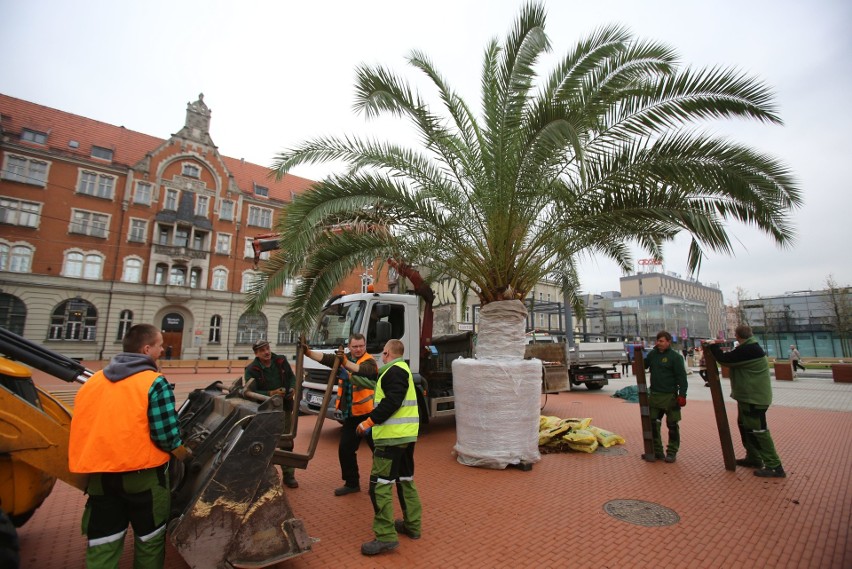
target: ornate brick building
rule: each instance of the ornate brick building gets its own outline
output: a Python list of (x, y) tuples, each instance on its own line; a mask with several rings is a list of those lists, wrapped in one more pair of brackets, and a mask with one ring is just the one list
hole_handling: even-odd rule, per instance
[[(160, 326), (174, 358), (234, 358), (251, 355), (250, 344), (259, 337), (268, 337), (279, 353), (290, 352), (295, 336), (284, 316), (293, 284), (288, 282), (259, 315), (246, 314), (244, 292), (255, 274), (251, 241), (255, 236), (273, 231), (281, 207), (309, 188), (313, 181), (290, 175), (274, 180), (266, 167), (220, 155), (210, 135), (211, 112), (202, 96), (187, 105), (185, 125), (166, 140), (0, 94), (0, 325), (69, 356), (84, 359), (106, 359), (121, 350), (121, 338), (131, 324), (147, 322)], [(355, 274), (340, 289), (357, 290), (362, 278)]]

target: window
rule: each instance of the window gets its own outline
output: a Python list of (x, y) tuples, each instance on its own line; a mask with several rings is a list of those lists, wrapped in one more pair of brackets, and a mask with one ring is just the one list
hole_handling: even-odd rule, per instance
[(169, 285), (180, 286), (186, 285), (187, 271), (186, 267), (180, 266), (172, 266), (169, 277)]
[(193, 243), (192, 248), (197, 251), (207, 251), (207, 233), (203, 231), (195, 231), (193, 234)]
[(153, 185), (145, 182), (137, 182), (133, 199), (134, 203), (146, 205), (150, 205), (152, 201), (153, 191)]
[(48, 163), (44, 161), (18, 156), (7, 154), (2, 173), (3, 179), (45, 187), (47, 178)]
[(260, 186), (256, 184), (255, 183), (254, 188), (255, 195), (262, 197), (268, 197), (269, 195), (269, 189), (266, 187)]
[(42, 204), (34, 202), (30, 202), (7, 198), (0, 198), (0, 223), (6, 223), (12, 225), (37, 228), (39, 224)]
[(16, 296), (5, 293), (0, 293), (0, 327), (4, 328), (19, 335), (23, 335), (26, 318), (26, 305)]
[(216, 249), (216, 253), (220, 254), (229, 255), (231, 248), (231, 234), (218, 233), (217, 236)]
[(27, 245), (10, 245), (0, 241), (0, 271), (5, 271), (23, 273), (28, 273), (30, 270), (33, 252), (32, 248)]
[(52, 312), (49, 334), (49, 340), (55, 340), (95, 341), (96, 337), (97, 311), (91, 303), (79, 297), (62, 303)]
[(78, 193), (106, 199), (112, 199), (115, 185), (115, 177), (100, 173), (82, 170), (80, 176), (78, 187)]
[(182, 166), (182, 174), (187, 177), (198, 178), (200, 177), (200, 169), (197, 165), (189, 163), (183, 163)]
[(253, 285), (258, 279), (260, 276), (259, 272), (249, 270), (244, 272), (242, 276), (242, 280), (240, 292), (247, 293)]
[(172, 228), (169, 226), (159, 225), (159, 229), (158, 242), (159, 245), (169, 245), (171, 240), (171, 234)]
[(189, 230), (185, 228), (176, 229), (175, 234), (174, 245), (180, 247), (187, 247), (189, 238)]
[(121, 280), (124, 282), (128, 282), (137, 283), (141, 282), (143, 262), (140, 258), (130, 257), (125, 259)]
[(220, 213), (220, 219), (229, 221), (234, 219), (234, 202), (231, 200), (224, 200), (221, 202)]
[(208, 342), (211, 343), (221, 343), (221, 335), (222, 317), (218, 315), (211, 316), (209, 331)]
[(214, 290), (221, 291), (225, 291), (227, 287), (227, 281), (228, 273), (226, 269), (221, 268), (217, 268), (213, 270), (212, 289)]
[(147, 227), (147, 220), (141, 219), (131, 218), (128, 240), (134, 242), (140, 242), (144, 243), (146, 241)]
[(267, 208), (262, 208), (254, 206), (249, 206), (248, 225), (266, 228), (272, 228), (272, 210)]
[(262, 313), (252, 314), (244, 313), (240, 318), (238, 322), (237, 335), (237, 344), (251, 344), (259, 339), (265, 339), (267, 336), (267, 323), (266, 318)]
[(208, 196), (196, 196), (196, 203), (195, 216), (206, 217), (208, 216), (209, 198)]
[(66, 252), (62, 275), (69, 277), (91, 279), (101, 279), (103, 263), (103, 256), (98, 253), (90, 253), (86, 254), (76, 251)]
[(289, 344), (297, 343), (298, 339), (298, 335), (295, 329), (290, 326), (289, 321), (285, 315), (279, 320), (278, 331), (278, 344), (282, 344), (291, 343)]
[(72, 233), (78, 233), (103, 238), (107, 238), (107, 230), (109, 223), (109, 216), (105, 214), (100, 214), (82, 210), (72, 210), (72, 221), (68, 231)]
[(120, 313), (118, 329), (117, 333), (116, 340), (121, 341), (125, 336), (132, 325), (133, 319), (133, 312), (129, 310), (124, 310)]
[(110, 149), (92, 145), (91, 155), (92, 157), (109, 161), (112, 161), (113, 157), (113, 151)]
[(159, 285), (166, 285), (166, 276), (168, 273), (168, 266), (161, 263), (156, 265), (155, 272), (155, 280), (154, 284)]
[(166, 189), (165, 196), (164, 209), (168, 210), (177, 211), (179, 193), (178, 190), (170, 189)]
[(21, 140), (23, 141), (30, 142), (41, 145), (46, 145), (47, 134), (46, 133), (24, 128), (21, 133)]
[(282, 292), (283, 296), (292, 296), (295, 294), (295, 290), (299, 283), (299, 279), (286, 279), (283, 288)]
[(190, 273), (190, 277), (189, 286), (194, 289), (199, 288), (199, 284), (201, 281), (202, 273), (201, 269), (196, 267), (191, 269)]
[[(255, 253), (252, 245), (253, 241), (253, 238), (246, 238), (245, 242), (244, 251), (244, 258), (253, 258)], [(259, 260), (266, 260), (270, 258), (270, 251), (265, 251), (260, 253)]]

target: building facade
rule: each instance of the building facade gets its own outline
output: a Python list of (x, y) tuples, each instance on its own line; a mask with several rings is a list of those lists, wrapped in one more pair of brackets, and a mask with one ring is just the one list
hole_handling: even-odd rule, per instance
[[(202, 96), (187, 104), (185, 124), (175, 134), (163, 139), (0, 94), (0, 325), (72, 358), (105, 360), (121, 350), (122, 336), (133, 323), (151, 323), (161, 328), (173, 358), (198, 359), (233, 359), (252, 356), (250, 345), (259, 338), (268, 338), (278, 352), (292, 351), (296, 338), (284, 315), (295, 283), (288, 283), (267, 304), (262, 314), (247, 314), (244, 294), (256, 275), (252, 245), (254, 237), (274, 231), (280, 209), (310, 187), (313, 181), (288, 174), (276, 181), (265, 167), (220, 155), (210, 135), (211, 113)], [(354, 275), (339, 288), (354, 291), (362, 285), (361, 275)]]
[(788, 358), (790, 345), (796, 345), (803, 357), (823, 357), (838, 358), (851, 356), (849, 332), (852, 318), (852, 288), (845, 287), (832, 290), (792, 292), (777, 296), (740, 300), (739, 312), (743, 323), (748, 324), (770, 357)]

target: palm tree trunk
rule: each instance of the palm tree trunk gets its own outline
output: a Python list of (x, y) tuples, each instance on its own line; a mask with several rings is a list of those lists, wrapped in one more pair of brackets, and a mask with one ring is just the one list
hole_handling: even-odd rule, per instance
[(534, 463), (541, 459), (538, 450), (539, 409), (542, 369), (540, 359), (524, 360), (526, 310), (519, 300), (493, 302), (484, 306), (480, 314), (480, 331), (477, 339), (476, 358), (453, 360), (453, 379), (456, 415), (457, 442), (454, 448), (459, 462), (465, 465), (501, 469), (511, 464)]

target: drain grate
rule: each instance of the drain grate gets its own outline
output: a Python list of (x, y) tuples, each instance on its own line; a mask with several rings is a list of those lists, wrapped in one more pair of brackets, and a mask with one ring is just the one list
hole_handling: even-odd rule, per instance
[(615, 499), (604, 504), (603, 509), (609, 515), (625, 522), (648, 527), (659, 527), (676, 524), (680, 520), (679, 516), (675, 511), (655, 503), (638, 500)]

